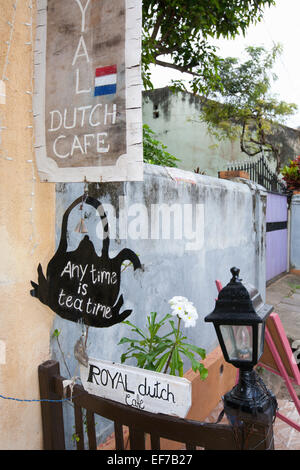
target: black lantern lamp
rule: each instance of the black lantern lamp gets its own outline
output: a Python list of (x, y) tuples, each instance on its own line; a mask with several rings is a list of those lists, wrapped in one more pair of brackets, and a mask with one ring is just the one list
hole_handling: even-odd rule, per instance
[(231, 268), (232, 279), (220, 292), (213, 312), (204, 318), (206, 322), (213, 322), (216, 332), (225, 360), (240, 369), (239, 382), (231, 391), (224, 396), (224, 406), (249, 413), (265, 411), (270, 405), (270, 398), (277, 400), (266, 388), (253, 369), (258, 362), (263, 352), (264, 344), (265, 323), (274, 307), (264, 304), (261, 297), (256, 288), (249, 285), (243, 285), (239, 276), (239, 269)]

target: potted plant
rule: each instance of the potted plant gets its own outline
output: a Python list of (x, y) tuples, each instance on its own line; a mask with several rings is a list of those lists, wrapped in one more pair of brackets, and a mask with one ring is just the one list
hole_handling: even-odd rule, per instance
[[(127, 346), (127, 350), (121, 355), (121, 362), (123, 363), (130, 359), (135, 359), (138, 367), (172, 375), (183, 376), (192, 382), (192, 406), (187, 419), (203, 421), (217, 406), (222, 395), (233, 387), (236, 379), (236, 369), (225, 362), (219, 346), (207, 355), (205, 350), (188, 342), (183, 329), (195, 327), (198, 317), (196, 309), (185, 297), (176, 296), (169, 301), (170, 313), (159, 319), (157, 313), (153, 312), (147, 317), (146, 328), (140, 328), (127, 320), (123, 322), (131, 328), (134, 338), (124, 337), (120, 340), (119, 345)], [(167, 450), (178, 450), (180, 444), (163, 438), (161, 442), (161, 448)], [(115, 441), (114, 433), (101, 445), (101, 449), (108, 450), (114, 449)], [(129, 450), (129, 432), (125, 425), (123, 430), (124, 438), (124, 448)], [(183, 356), (188, 358), (191, 364), (191, 368), (183, 374)], [(147, 435), (146, 448), (149, 447), (149, 437)], [(170, 329), (166, 330), (169, 325)]]
[(283, 180), (286, 182), (288, 190), (292, 190), (294, 192), (299, 192), (300, 190), (300, 156), (298, 156), (293, 160), (289, 160), (289, 164), (285, 166), (284, 167), (281, 171), (282, 177), (283, 175)]
[[(147, 319), (146, 329), (141, 329), (129, 321), (122, 322), (130, 327), (132, 332), (136, 334), (135, 338), (123, 337), (118, 344), (127, 344), (127, 351), (121, 355), (121, 364), (133, 357), (136, 361), (136, 366), (142, 368), (158, 372), (166, 373), (183, 377), (183, 356), (186, 356), (190, 361), (192, 370), (200, 375), (201, 380), (207, 379), (208, 371), (200, 360), (204, 360), (206, 356), (206, 351), (202, 348), (186, 342), (187, 338), (183, 333), (182, 328), (195, 327), (198, 316), (196, 309), (192, 303), (187, 298), (180, 296), (175, 296), (169, 302), (171, 313), (166, 315), (158, 321), (157, 312), (151, 312)], [(159, 335), (161, 328), (168, 326), (170, 327), (169, 331), (162, 335)], [(128, 448), (128, 430), (124, 430), (124, 438), (126, 443), (125, 448)]]
[[(184, 297), (176, 296), (169, 301), (171, 313), (166, 315), (159, 321), (157, 321), (157, 312), (152, 312), (147, 318), (147, 326), (145, 330), (140, 328), (128, 321), (122, 322), (131, 327), (131, 331), (137, 334), (136, 338), (123, 337), (118, 344), (128, 344), (126, 352), (122, 354), (121, 359), (122, 363), (131, 358), (135, 358), (137, 362), (137, 366), (145, 369), (176, 375), (183, 376), (183, 362), (182, 357), (186, 356), (191, 363), (192, 370), (195, 372), (199, 371), (200, 377), (204, 380), (207, 376), (207, 370), (204, 366), (201, 360), (205, 359), (206, 353), (204, 349), (186, 342), (187, 338), (182, 331), (182, 326), (186, 328), (195, 327), (198, 316), (196, 309), (193, 304)], [(169, 332), (160, 337), (159, 330), (168, 323), (170, 328)], [(177, 320), (177, 325), (175, 325), (174, 316)]]

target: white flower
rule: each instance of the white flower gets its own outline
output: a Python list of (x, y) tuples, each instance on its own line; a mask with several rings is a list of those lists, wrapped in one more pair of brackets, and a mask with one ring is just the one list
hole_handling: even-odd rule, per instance
[(189, 314), (187, 314), (184, 318), (184, 325), (186, 328), (190, 327), (194, 327), (196, 324), (196, 318), (198, 317), (195, 317)]
[(185, 314), (185, 310), (184, 303), (176, 303), (171, 306), (172, 314), (172, 315), (176, 316), (177, 314), (182, 319)]
[(171, 306), (172, 315), (177, 316), (184, 320), (185, 327), (195, 326), (196, 320), (198, 317), (197, 311), (193, 304), (187, 298), (180, 296), (175, 296), (168, 302)]
[(174, 296), (173, 298), (168, 301), (170, 302), (168, 302), (171, 306), (175, 304), (184, 302), (188, 302), (187, 298), (186, 298), (182, 296)]
[(186, 312), (185, 312), (188, 316), (193, 318), (196, 319), (198, 318), (198, 314), (196, 309), (190, 302), (187, 306), (186, 304)]

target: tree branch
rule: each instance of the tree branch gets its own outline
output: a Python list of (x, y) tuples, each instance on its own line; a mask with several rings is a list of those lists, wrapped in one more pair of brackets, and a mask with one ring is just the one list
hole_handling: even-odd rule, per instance
[(241, 151), (245, 153), (249, 156), (254, 156), (261, 152), (262, 149), (260, 144), (260, 149), (257, 151), (251, 152), (246, 148), (245, 143), (245, 135), (246, 123), (244, 120), (243, 124), (242, 131), (240, 139), (240, 145)]
[(199, 76), (199, 73), (194, 72), (186, 67), (177, 65), (173, 63), (169, 63), (164, 61), (158, 60), (160, 59), (155, 59), (155, 64), (158, 65), (165, 67), (174, 69), (179, 71), (182, 72), (190, 74), (194, 76)]
[(262, 147), (263, 146), (268, 146), (272, 147), (270, 149), (266, 149), (266, 151), (273, 151), (273, 147), (272, 144), (271, 144), (267, 142), (262, 142), (264, 143), (254, 140), (256, 139), (250, 138), (249, 140), (250, 142), (260, 146)]
[(151, 39), (153, 42), (156, 38), (162, 22), (164, 16), (162, 12), (158, 17), (152, 33), (151, 35)]

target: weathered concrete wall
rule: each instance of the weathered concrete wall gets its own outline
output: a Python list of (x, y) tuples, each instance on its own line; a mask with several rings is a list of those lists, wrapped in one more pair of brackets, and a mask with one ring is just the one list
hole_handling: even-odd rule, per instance
[[(125, 299), (124, 309), (128, 307), (134, 309), (129, 320), (141, 327), (145, 327), (147, 314), (155, 310), (160, 316), (169, 312), (168, 300), (175, 295), (183, 295), (193, 302), (200, 314), (196, 328), (186, 329), (188, 339), (209, 352), (218, 344), (212, 325), (204, 323), (203, 318), (213, 310), (217, 292), (214, 280), (220, 279), (224, 286), (230, 279), (230, 267), (239, 266), (243, 280), (254, 284), (265, 297), (265, 214), (266, 194), (257, 186), (197, 175), (195, 184), (173, 181), (165, 168), (145, 164), (144, 182), (112, 184), (89, 184), (89, 194), (101, 200), (106, 209), (112, 238), (115, 224), (117, 228), (117, 237), (111, 240), (110, 247), (111, 257), (125, 247), (133, 249), (139, 256), (144, 269), (134, 272), (130, 266), (122, 273), (121, 290)], [(123, 336), (130, 336), (130, 329), (125, 325), (119, 324), (107, 329), (89, 328), (89, 356), (119, 362), (125, 347), (116, 345)], [(74, 345), (81, 334), (81, 326), (56, 316), (53, 327), (61, 331), (59, 339), (72, 375), (76, 370), (73, 354)], [(59, 184), (57, 188), (57, 238), (60, 238), (60, 225), (64, 211), (78, 197), (83, 194), (84, 184)], [(100, 220), (95, 211), (85, 204), (84, 209), (88, 231), (97, 251), (101, 250), (102, 242), (97, 236)], [(75, 250), (83, 235), (73, 232), (80, 217), (79, 209), (71, 211), (68, 230), (69, 250)], [(171, 207), (175, 211), (175, 222), (168, 233), (168, 211)], [(157, 210), (162, 210), (165, 233), (158, 229)], [(61, 361), (61, 356), (57, 343), (53, 339), (52, 346), (53, 357)], [(68, 424), (67, 444), (72, 448), (71, 438), (72, 424)], [(68, 422), (72, 423), (70, 406), (65, 409)], [(62, 373), (66, 376), (68, 371), (62, 366)], [(193, 214), (193, 226), (190, 226), (191, 214)], [(105, 424), (100, 430), (105, 434)], [(185, 370), (191, 367), (186, 362)], [(113, 215), (115, 209), (117, 217)]]
[[(227, 162), (242, 161), (247, 160), (247, 155), (241, 152), (238, 140), (232, 141), (228, 140), (219, 142), (209, 134), (205, 123), (201, 121), (201, 98), (187, 92), (172, 93), (169, 87), (143, 92), (143, 122), (148, 125), (156, 134), (158, 139), (168, 147), (168, 151), (182, 161), (177, 164), (179, 168), (192, 171), (198, 167), (208, 175), (217, 177), (218, 171), (227, 170)], [(273, 140), (281, 143), (281, 160), (283, 165), (300, 153), (300, 131), (283, 126), (279, 126), (274, 129), (274, 136)], [(270, 161), (270, 168), (275, 171), (276, 165), (275, 161)]]
[[(32, 90), (32, 51), (30, 43), (30, 28), (23, 23), (30, 23), (32, 10), (27, 1), (17, 2), (16, 11), (11, 1), (0, 0), (1, 21), (0, 28), (0, 80), (7, 60), (9, 61), (5, 70), (6, 95), (6, 104), (0, 104), (0, 126), (5, 128), (0, 131), (0, 220), (1, 242), (0, 248), (1, 264), (0, 291), (0, 385), (1, 395), (18, 398), (33, 399), (39, 398), (37, 367), (43, 361), (49, 358), (50, 331), (54, 314), (30, 296), (30, 280), (37, 280), (37, 263), (46, 261), (54, 251), (54, 225), (55, 189), (53, 185), (39, 183), (34, 162), (32, 131), (32, 110), (31, 95), (27, 92)], [(39, 403), (20, 403), (15, 401), (0, 399), (0, 449), (42, 449), (41, 415)], [(9, 39), (11, 43), (8, 57), (7, 51)], [(9, 23), (13, 24), (12, 37)]]
[(291, 203), (290, 211), (290, 269), (300, 271), (300, 194), (296, 194), (298, 195), (293, 195)]

